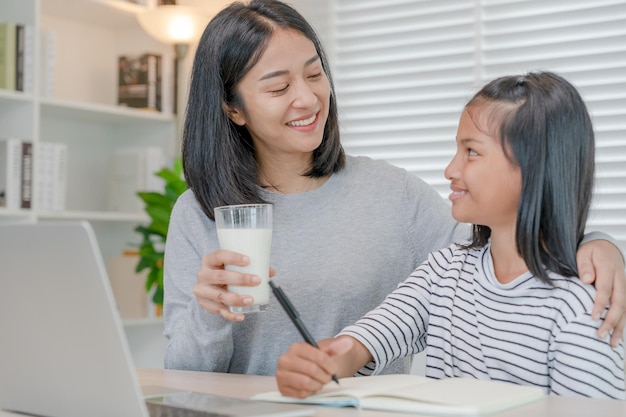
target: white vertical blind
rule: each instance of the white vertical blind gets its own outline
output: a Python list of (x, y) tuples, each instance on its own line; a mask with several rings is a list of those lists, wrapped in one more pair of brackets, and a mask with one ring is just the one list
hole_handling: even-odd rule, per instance
[(550, 70), (560, 73), (576, 85), (589, 107), (595, 125), (597, 146), (597, 186), (588, 229), (605, 231), (615, 237), (626, 252), (626, 0), (334, 0), (333, 60), (344, 146), (348, 153), (385, 159), (423, 178), (444, 195), (448, 194), (448, 184), (442, 173), (455, 151), (454, 139), (459, 115), (467, 99), (485, 82), (501, 75), (537, 70)]
[(334, 0), (285, 0), (300, 12), (314, 28), (323, 44), (331, 65), (334, 57), (333, 47), (334, 25)]
[(459, 112), (475, 80), (474, 67), (475, 44), (474, 0), (442, 1), (385, 1), (337, 0), (336, 4), (335, 53), (335, 75), (344, 145), (349, 153), (383, 158), (420, 176), (443, 192), (446, 187), (442, 169), (455, 151), (454, 139)]

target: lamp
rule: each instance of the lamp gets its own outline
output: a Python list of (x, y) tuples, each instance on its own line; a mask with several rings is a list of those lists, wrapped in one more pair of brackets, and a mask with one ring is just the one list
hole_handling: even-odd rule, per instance
[(179, 89), (179, 74), (181, 71), (180, 67), (183, 60), (191, 43), (197, 41), (201, 36), (211, 16), (207, 11), (195, 7), (171, 4), (173, 5), (162, 5), (146, 9), (145, 11), (137, 14), (137, 19), (141, 27), (152, 37), (161, 42), (174, 45), (175, 53), (174, 84), (174, 114), (178, 113)]
[(176, 58), (181, 61), (186, 53), (189, 44), (199, 39), (210, 18), (207, 12), (201, 9), (189, 6), (175, 5), (163, 5), (147, 9), (142, 13), (137, 14), (137, 18), (142, 28), (152, 37), (162, 42), (175, 45), (176, 49)]

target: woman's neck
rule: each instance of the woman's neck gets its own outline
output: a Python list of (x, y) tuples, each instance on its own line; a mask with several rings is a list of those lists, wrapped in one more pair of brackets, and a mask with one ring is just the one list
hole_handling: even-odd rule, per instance
[(494, 271), (496, 278), (500, 283), (505, 284), (510, 282), (524, 273), (528, 271), (525, 261), (518, 252), (515, 239), (515, 230), (500, 231), (500, 232), (492, 230), (490, 240), (491, 244), (490, 249), (494, 267)]
[(309, 177), (303, 174), (310, 170), (311, 164), (310, 158), (306, 159), (291, 159), (287, 161), (279, 161), (275, 159), (269, 160), (259, 161), (258, 181), (260, 186), (270, 191), (282, 194), (296, 194), (308, 192), (318, 188), (326, 181), (328, 177), (318, 178)]

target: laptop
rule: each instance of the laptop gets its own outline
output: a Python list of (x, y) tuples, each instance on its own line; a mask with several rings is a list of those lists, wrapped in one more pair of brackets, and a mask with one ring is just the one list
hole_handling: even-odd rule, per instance
[(314, 408), (286, 408), (277, 403), (269, 403), (197, 393), (175, 392), (147, 399), (142, 394), (108, 278), (94, 232), (89, 223), (77, 221), (0, 224), (0, 409), (49, 417), (139, 417), (174, 416), (233, 417), (272, 416), (293, 417), (314, 415)]

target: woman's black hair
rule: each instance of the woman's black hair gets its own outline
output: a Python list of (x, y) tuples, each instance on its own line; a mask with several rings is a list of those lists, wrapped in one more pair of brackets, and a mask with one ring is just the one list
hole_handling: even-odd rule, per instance
[[(591, 120), (585, 104), (575, 87), (562, 77), (550, 72), (537, 72), (524, 75), (502, 77), (487, 83), (465, 106), (470, 111), (474, 105), (490, 112), (486, 128), (498, 137), (507, 157), (521, 168), (522, 186), (516, 226), (516, 245), (530, 272), (544, 282), (551, 283), (547, 270), (566, 276), (578, 275), (576, 261), (576, 250), (583, 236), (592, 197), (594, 178), (594, 134)], [(485, 246), (492, 232), (487, 226), (473, 225), (472, 247)]]
[(258, 166), (251, 137), (247, 129), (232, 122), (225, 111), (224, 106), (244, 107), (237, 91), (238, 84), (247, 73), (258, 61), (265, 50), (274, 31), (278, 28), (295, 30), (310, 40), (314, 45), (330, 84), (331, 91), (329, 112), (321, 145), (314, 151), (310, 170), (302, 175), (313, 177), (323, 177), (343, 169), (345, 157), (340, 141), (336, 100), (329, 65), (320, 40), (314, 30), (301, 14), (285, 3), (274, 0), (254, 0), (246, 4), (237, 1), (218, 13), (207, 26), (200, 40), (194, 60), (183, 133), (182, 156), (185, 179), (205, 213), (210, 219), (214, 219), (213, 208), (221, 205), (263, 202), (258, 184)]

